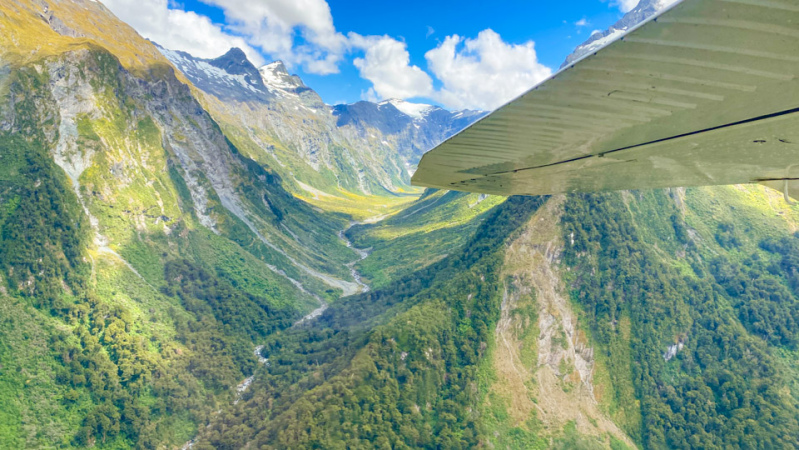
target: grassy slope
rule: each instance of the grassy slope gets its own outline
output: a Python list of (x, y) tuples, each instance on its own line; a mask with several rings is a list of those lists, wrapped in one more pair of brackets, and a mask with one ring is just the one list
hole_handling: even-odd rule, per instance
[(347, 233), (356, 247), (370, 249), (370, 256), (355, 266), (374, 287), (383, 286), (392, 281), (401, 278), (441, 260), (464, 244), (485, 217), (485, 213), (502, 202), (505, 198), (492, 196), (484, 198), (476, 194), (466, 194), (444, 191), (427, 191), (419, 200), (407, 205), (400, 211), (377, 223), (353, 226)]

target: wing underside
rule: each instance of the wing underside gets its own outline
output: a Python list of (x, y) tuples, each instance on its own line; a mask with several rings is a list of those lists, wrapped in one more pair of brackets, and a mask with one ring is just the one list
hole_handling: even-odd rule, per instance
[(686, 0), (629, 32), (616, 41), (555, 74), (551, 78), (451, 138), (423, 156), (412, 182), (423, 186), (503, 195), (538, 194), (762, 182), (775, 188), (799, 179), (799, 26), (799, 3), (785, 0)]

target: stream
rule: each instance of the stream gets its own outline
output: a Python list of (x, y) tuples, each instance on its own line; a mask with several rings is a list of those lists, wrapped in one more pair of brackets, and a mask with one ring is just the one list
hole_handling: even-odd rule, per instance
[(362, 278), (359, 272), (354, 267), (357, 263), (365, 259), (369, 254), (369, 249), (361, 249), (353, 246), (350, 240), (347, 238), (345, 234), (353, 225), (365, 223), (363, 222), (351, 221), (345, 229), (339, 231), (338, 236), (345, 244), (349, 248), (356, 252), (359, 257), (360, 258), (345, 265), (350, 269), (350, 273), (354, 281), (360, 288), (358, 293), (364, 293), (369, 292), (370, 287), (362, 281)]
[[(370, 224), (378, 222), (387, 217), (387, 215), (382, 215), (360, 221), (350, 221), (348, 225), (337, 234), (339, 238), (347, 247), (351, 249), (358, 255), (358, 259), (352, 261), (346, 264), (355, 283), (358, 287), (358, 291), (351, 293), (344, 293), (341, 297), (369, 292), (370, 288), (362, 279), (361, 274), (355, 269), (355, 265), (369, 256), (370, 249), (362, 249), (354, 246), (350, 240), (346, 236), (346, 232), (355, 225)], [(328, 308), (328, 304), (318, 297), (317, 298), (320, 302), (320, 306), (312, 311), (294, 324), (296, 326), (312, 320), (318, 317)]]
[[(370, 249), (362, 249), (354, 246), (350, 240), (346, 237), (346, 232), (355, 225), (376, 223), (384, 219), (388, 215), (383, 215), (361, 221), (351, 221), (344, 229), (339, 231), (338, 235), (339, 239), (343, 241), (347, 247), (351, 249), (358, 255), (358, 259), (346, 264), (355, 283), (359, 287), (358, 291), (353, 294), (344, 294), (340, 297), (362, 293), (369, 292), (370, 288), (366, 283), (364, 283), (360, 274), (354, 267), (357, 263), (369, 256)], [(294, 323), (295, 326), (308, 322), (318, 317), (328, 308), (328, 304), (319, 296), (312, 294), (320, 302), (320, 306), (312, 311), (301, 319)], [(234, 405), (238, 403), (243, 395), (251, 385), (255, 377), (255, 373), (241, 382), (236, 388), (236, 398), (234, 401)], [(254, 353), (258, 360), (261, 366), (269, 367), (269, 361), (260, 354), (264, 346), (259, 346), (254, 349)], [(196, 439), (192, 439), (184, 444), (181, 450), (190, 450), (194, 445)], [(305, 292), (307, 292), (300, 285), (299, 287)], [(278, 271), (277, 267), (271, 270)], [(295, 285), (300, 284), (295, 281)]]

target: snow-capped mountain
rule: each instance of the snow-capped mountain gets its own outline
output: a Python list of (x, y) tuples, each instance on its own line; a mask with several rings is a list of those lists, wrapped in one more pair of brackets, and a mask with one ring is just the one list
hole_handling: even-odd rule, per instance
[(310, 89), (304, 83), (299, 76), (289, 74), (283, 62), (278, 60), (265, 65), (258, 69), (261, 76), (262, 80), (270, 91), (279, 95), (287, 93), (296, 94)]
[(487, 112), (467, 110), (452, 112), (437, 106), (412, 103), (396, 99), (392, 99), (377, 103), (363, 101), (350, 104), (335, 105), (332, 112), (337, 118), (337, 126), (345, 128), (352, 128), (364, 136), (376, 130), (397, 140), (397, 150), (409, 164), (414, 165), (425, 152), (450, 136), (456, 133), (478, 119), (484, 116)]
[(398, 99), (390, 99), (379, 103), (380, 108), (387, 105), (391, 105), (403, 113), (409, 116), (415, 120), (423, 120), (428, 114), (428, 113), (437, 108), (436, 106), (419, 103), (413, 103)]
[(298, 186), (309, 186), (329, 192), (336, 189), (374, 193), (378, 189), (394, 191), (409, 182), (409, 175), (423, 153), (485, 114), (479, 111), (466, 111), (451, 112), (437, 106), (392, 99), (376, 103), (363, 101), (352, 104), (326, 105), (318, 94), (304, 83), (300, 77), (289, 73), (281, 60), (256, 68), (240, 49), (232, 49), (217, 59), (201, 59), (184, 52), (158, 48), (195, 86), (208, 95), (212, 113), (223, 126), (236, 128), (259, 144), (272, 166), (285, 177), (299, 181)]
[(567, 66), (582, 57), (592, 52), (613, 41), (635, 26), (653, 15), (663, 11), (679, 1), (680, 0), (640, 0), (638, 4), (607, 30), (593, 33), (587, 40), (576, 48), (574, 52), (567, 57), (561, 68)]
[(247, 58), (243, 51), (237, 48), (231, 48), (226, 54), (214, 59), (206, 59), (196, 58), (186, 52), (169, 50), (155, 43), (159, 50), (182, 72), (189, 78), (196, 87), (221, 99), (232, 99), (242, 101), (250, 99), (256, 99), (260, 101), (269, 101), (274, 97), (264, 84), (261, 74)]

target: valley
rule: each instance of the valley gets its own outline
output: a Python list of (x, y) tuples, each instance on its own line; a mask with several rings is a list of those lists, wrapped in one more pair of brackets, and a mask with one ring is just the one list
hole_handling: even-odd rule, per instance
[[(410, 174), (425, 151), (486, 113), (395, 100), (329, 105), (279, 60), (256, 67), (239, 48), (210, 59), (166, 48), (143, 38), (100, 3), (90, 0), (10, 0), (0, 4), (0, 292), (0, 448), (205, 449), (272, 448), (612, 448), (796, 448), (799, 412), (799, 208), (765, 187), (749, 185), (543, 196), (503, 197), (410, 187)], [(629, 14), (652, 13), (658, 2), (643, 2)]]

